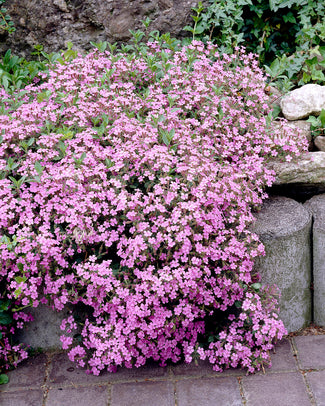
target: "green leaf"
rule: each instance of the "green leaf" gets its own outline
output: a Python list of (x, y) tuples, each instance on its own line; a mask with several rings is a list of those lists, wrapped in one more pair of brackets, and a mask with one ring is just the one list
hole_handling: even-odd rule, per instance
[(325, 109), (322, 109), (321, 114), (320, 112), (319, 118), (321, 122), (322, 127), (325, 128)]
[(312, 127), (315, 128), (319, 126), (319, 122), (318, 118), (317, 118), (313, 116), (309, 116), (309, 117), (306, 121), (311, 123)]
[(36, 172), (37, 170), (38, 175), (42, 175), (43, 169), (44, 169), (38, 160), (37, 162), (36, 160), (35, 167)]
[(15, 277), (15, 281), (18, 283), (21, 283), (26, 282), (27, 278), (24, 276), (20, 277), (22, 276), (17, 276), (19, 277)]
[(10, 325), (8, 324), (12, 323), (13, 319), (9, 314), (0, 312), (0, 325)]
[(240, 309), (242, 306), (242, 302), (238, 300), (236, 300), (235, 303), (234, 302), (236, 308)]
[(312, 73), (312, 80), (317, 81), (317, 80), (319, 81), (323, 81), (321, 82), (325, 81), (325, 77), (324, 73), (320, 70), (314, 70)]
[(316, 55), (315, 57), (311, 58), (312, 59), (307, 59), (305, 62), (307, 65), (311, 67), (312, 65), (316, 65), (318, 62)]
[(106, 158), (105, 159), (105, 166), (106, 164), (107, 168), (110, 168), (114, 166), (114, 161), (113, 163), (110, 159)]
[(24, 265), (21, 263), (17, 263), (17, 266), (20, 271), (23, 272), (24, 268)]
[(168, 146), (170, 143), (170, 141), (168, 137), (167, 132), (163, 132), (162, 135), (162, 139), (166, 146)]
[(10, 381), (9, 380), (8, 376), (4, 374), (0, 374), (0, 385), (5, 384), (6, 384)]
[(259, 283), (253, 283), (251, 286), (253, 289), (258, 290), (260, 289), (262, 285)]
[(280, 105), (276, 104), (273, 107), (272, 114), (273, 118), (274, 118), (278, 117), (281, 111), (281, 109)]

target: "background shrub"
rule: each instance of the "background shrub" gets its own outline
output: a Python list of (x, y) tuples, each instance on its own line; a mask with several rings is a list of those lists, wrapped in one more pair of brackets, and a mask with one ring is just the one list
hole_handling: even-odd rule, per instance
[(325, 2), (310, 0), (290, 0), (286, 1), (278, 0), (242, 0), (238, 1), (210, 0), (211, 4), (205, 10), (200, 1), (194, 10), (196, 14), (194, 18), (194, 27), (184, 27), (192, 33), (193, 37), (204, 41), (211, 40), (218, 44), (221, 50), (230, 53), (237, 44), (243, 44), (249, 52), (258, 53), (260, 62), (266, 64), (266, 70), (272, 79), (277, 79), (277, 86), (286, 91), (294, 86), (305, 84), (311, 82), (324, 84), (325, 54)]

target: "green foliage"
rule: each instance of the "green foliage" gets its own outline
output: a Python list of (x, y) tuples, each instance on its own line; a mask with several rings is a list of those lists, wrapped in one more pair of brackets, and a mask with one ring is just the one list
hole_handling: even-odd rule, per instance
[(7, 9), (4, 7), (3, 6), (6, 0), (0, 0), (0, 32), (8, 32), (9, 34), (14, 32), (16, 30), (14, 26), (14, 24), (10, 16), (10, 15), (7, 14)]
[(12, 54), (10, 48), (5, 54), (0, 61), (0, 83), (3, 87), (7, 93), (12, 93), (17, 90), (21, 89), (33, 81), (33, 80), (39, 72), (47, 70), (47, 61), (28, 61), (21, 57)]
[(210, 0), (210, 5), (204, 10), (201, 2), (193, 9), (196, 14), (193, 18), (194, 22), (194, 27), (187, 26), (183, 29), (191, 32), (193, 37), (204, 41), (211, 40), (218, 44), (222, 52), (231, 52), (235, 46), (244, 45), (248, 51), (259, 54), (260, 62), (266, 64), (265, 70), (270, 76), (272, 82), (284, 92), (295, 86), (300, 86), (311, 82), (323, 84), (325, 79), (325, 2), (312, 0)]
[(9, 379), (7, 375), (5, 374), (0, 374), (0, 385), (5, 384), (7, 384), (9, 381)]
[[(10, 48), (0, 60), (0, 84), (8, 94), (12, 95), (14, 93), (22, 89), (34, 80), (40, 72), (47, 72), (50, 66), (54, 65), (56, 63), (64, 64), (72, 60), (77, 57), (78, 53), (77, 51), (73, 49), (73, 44), (68, 41), (67, 48), (65, 51), (49, 54), (43, 51), (43, 45), (35, 45), (32, 54), (36, 59), (29, 61), (24, 58), (12, 54)], [(50, 93), (45, 91), (37, 96), (38, 101), (48, 100)], [(103, 49), (108, 44), (104, 43), (100, 45)]]
[(8, 300), (0, 300), (0, 325), (7, 325), (11, 323), (13, 321), (10, 309), (10, 300), (6, 299)]
[(311, 129), (313, 137), (320, 136), (324, 136), (325, 134), (325, 109), (322, 109), (322, 110), (319, 116), (316, 117), (311, 115), (307, 121), (311, 123)]

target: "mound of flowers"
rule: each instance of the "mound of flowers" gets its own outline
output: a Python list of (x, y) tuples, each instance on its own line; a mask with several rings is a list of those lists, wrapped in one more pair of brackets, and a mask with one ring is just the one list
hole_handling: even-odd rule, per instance
[[(258, 208), (265, 197), (264, 187), (272, 183), (273, 173), (265, 168), (266, 160), (276, 156), (288, 160), (306, 148), (306, 142), (286, 128), (286, 138), (276, 138), (272, 131), (272, 121), (264, 90), (264, 78), (254, 56), (239, 48), (234, 55), (219, 55), (217, 47), (196, 42), (176, 52), (152, 41), (139, 55), (95, 51), (66, 62), (56, 63), (40, 82), (29, 86), (10, 100), (2, 91), (0, 162), (0, 244), (2, 300), (10, 300), (15, 310), (12, 324), (1, 327), (4, 345), (0, 352), (3, 364), (8, 365), (8, 354), (12, 350), (8, 335), (29, 319), (22, 309), (47, 303), (59, 312), (66, 306), (82, 306), (84, 317), (77, 320), (74, 311), (62, 324), (62, 343), (71, 359), (95, 374), (105, 369), (113, 372), (117, 366), (139, 367), (151, 359), (161, 362), (209, 358), (215, 370), (240, 366), (252, 372), (269, 362), (269, 349), (286, 332), (277, 315), (277, 304), (270, 288), (262, 288), (257, 274), (253, 270), (254, 258), (264, 253), (263, 246), (249, 228), (253, 220), (252, 211)], [(15, 362), (27, 355), (21, 347)]]

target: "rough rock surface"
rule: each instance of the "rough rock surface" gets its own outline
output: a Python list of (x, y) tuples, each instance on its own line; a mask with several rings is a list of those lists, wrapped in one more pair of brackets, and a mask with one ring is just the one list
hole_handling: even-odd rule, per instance
[(313, 250), (313, 275), (314, 309), (314, 322), (318, 325), (325, 326), (325, 194), (315, 196), (306, 202), (304, 206), (313, 214), (313, 240), (312, 244)]
[(256, 221), (252, 228), (259, 236), (265, 247), (266, 256), (258, 258), (255, 263), (256, 270), (261, 274), (262, 284), (277, 285), (281, 293), (280, 302), (280, 317), (289, 332), (295, 331), (309, 324), (311, 320), (311, 292), (310, 288), (311, 278), (311, 259), (310, 240), (312, 216), (303, 205), (291, 199), (283, 197), (274, 197), (265, 201), (260, 212), (255, 215)]
[(60, 327), (63, 319), (67, 317), (69, 313), (67, 309), (60, 312), (55, 311), (44, 305), (40, 305), (36, 308), (29, 308), (27, 311), (33, 315), (34, 320), (26, 325), (16, 336), (19, 342), (22, 342), (35, 348), (42, 348), (43, 350), (58, 349), (62, 348), (60, 337), (63, 333)]
[(275, 185), (290, 184), (295, 184), (322, 185), (325, 183), (325, 151), (317, 151), (315, 152), (309, 152), (304, 154), (295, 160), (290, 162), (280, 162), (276, 161), (268, 163), (268, 167), (273, 169), (276, 173), (276, 179), (274, 183)]
[[(191, 14), (194, 12), (190, 9), (198, 4), (196, 0), (68, 0), (11, 0), (6, 3), (6, 7), (16, 27), (16, 32), (8, 36), (4, 36), (0, 42), (0, 52), (10, 48), (16, 53), (25, 56), (30, 54), (34, 45), (42, 44), (46, 52), (58, 51), (64, 47), (69, 40), (74, 44), (76, 49), (82, 51), (90, 48), (89, 41), (96, 42), (104, 41), (117, 42), (125, 42), (131, 37), (129, 30), (144, 29), (141, 21), (149, 17), (152, 21), (148, 31), (157, 30), (163, 33), (168, 32), (177, 37), (188, 36), (188, 32), (182, 30), (184, 26), (192, 23)], [(206, 0), (202, 3), (209, 3)]]
[(283, 115), (286, 119), (291, 120), (299, 120), (307, 117), (310, 115), (316, 115), (320, 114), (321, 110), (325, 108), (325, 86), (314, 84), (308, 84), (301, 87), (290, 92), (283, 97), (280, 103)]
[(318, 136), (314, 139), (314, 143), (317, 148), (321, 151), (325, 151), (325, 136)]

